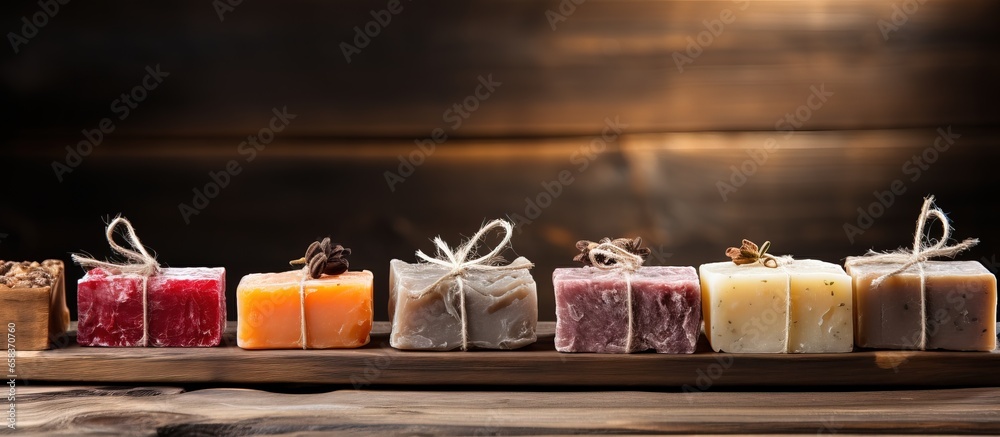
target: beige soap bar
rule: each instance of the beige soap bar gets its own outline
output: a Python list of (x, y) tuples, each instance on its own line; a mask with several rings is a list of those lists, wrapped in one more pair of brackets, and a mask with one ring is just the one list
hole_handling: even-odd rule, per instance
[(848, 352), (853, 349), (852, 291), (850, 278), (841, 266), (816, 260), (797, 260), (775, 269), (758, 264), (738, 265), (731, 262), (705, 264), (700, 267), (703, 309), (706, 333), (714, 350), (738, 353), (823, 353)]
[(872, 287), (873, 280), (898, 268), (900, 264), (857, 264), (860, 256), (847, 259), (847, 270), (853, 279), (856, 307), (856, 341), (859, 348), (920, 349), (922, 332), (926, 332), (925, 349), (940, 349), (970, 351), (992, 351), (996, 345), (996, 326), (997, 294), (996, 277), (977, 261), (927, 261), (923, 263), (925, 287), (926, 308), (921, 318), (921, 279), (920, 268), (915, 266), (888, 278), (877, 288)]

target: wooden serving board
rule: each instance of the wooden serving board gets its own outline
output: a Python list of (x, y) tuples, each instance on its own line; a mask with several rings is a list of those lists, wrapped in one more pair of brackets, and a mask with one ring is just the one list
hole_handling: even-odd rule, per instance
[(711, 352), (704, 337), (696, 354), (682, 355), (643, 353), (626, 355), (558, 353), (553, 346), (554, 322), (540, 322), (538, 343), (516, 351), (425, 352), (395, 350), (388, 345), (389, 323), (376, 321), (370, 345), (357, 349), (325, 350), (244, 350), (236, 347), (234, 322), (227, 329), (224, 346), (211, 348), (118, 348), (78, 347), (72, 330), (66, 346), (55, 350), (17, 352), (18, 379), (32, 381), (123, 383), (223, 383), (256, 384), (278, 383), (345, 384), (360, 388), (375, 385), (482, 385), (679, 387), (688, 392), (735, 386), (798, 387), (815, 386), (1000, 386), (1000, 353), (966, 352), (864, 351), (841, 354), (723, 354)]

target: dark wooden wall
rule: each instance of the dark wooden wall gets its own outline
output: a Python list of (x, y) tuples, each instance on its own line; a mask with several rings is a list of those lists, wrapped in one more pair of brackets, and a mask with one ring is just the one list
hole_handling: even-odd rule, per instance
[[(722, 251), (743, 237), (774, 242), (774, 251), (836, 262), (871, 248), (891, 249), (908, 243), (922, 196), (933, 193), (955, 221), (957, 239), (978, 235), (984, 242), (962, 258), (986, 260), (994, 270), (1000, 236), (994, 176), (1000, 117), (998, 3), (986, 1), (931, 1), (920, 4), (886, 40), (878, 25), (907, 1), (584, 1), (552, 29), (545, 12), (560, 10), (557, 1), (401, 2), (402, 9), (348, 64), (338, 47), (388, 2), (302, 1), (241, 3), (221, 21), (209, 1), (155, 5), (124, 2), (68, 3), (17, 52), (5, 45), (0, 72), (4, 135), (0, 139), (0, 178), (9, 189), (0, 211), (0, 258), (63, 257), (76, 250), (108, 255), (102, 232), (105, 218), (120, 212), (134, 220), (145, 242), (170, 266), (217, 265), (228, 267), (231, 297), (242, 274), (283, 269), (315, 237), (330, 234), (356, 249), (352, 265), (375, 271), (378, 318), (384, 319), (388, 259), (414, 260), (414, 249), (433, 250), (428, 239), (438, 234), (455, 243), (489, 219), (519, 214), (533, 219), (513, 239), (516, 252), (536, 261), (542, 319), (553, 319), (550, 270), (569, 264), (576, 239), (640, 234), (656, 249), (653, 264), (693, 265), (722, 259)], [(177, 208), (235, 158), (244, 170), (187, 224)], [(107, 116), (117, 125), (61, 183), (51, 168)], [(274, 106), (298, 115), (251, 163), (238, 151), (241, 140), (267, 126)], [(384, 177), (439, 127), (448, 137), (406, 180), (390, 189)], [(142, 81), (147, 65), (170, 73), (124, 120), (110, 108), (113, 101)], [(899, 178), (905, 189), (868, 230), (851, 240), (843, 229)], [(728, 8), (735, 18), (680, 72), (673, 58)], [(717, 186), (772, 138), (776, 148), (746, 181), (723, 199)], [(475, 93), (481, 75), (502, 83), (457, 128), (444, 111)], [(526, 198), (535, 198), (565, 170), (573, 179), (537, 217), (526, 213)], [(913, 157), (932, 151), (939, 127), (961, 135), (915, 176)], [(0, 30), (20, 32), (20, 17), (38, 12), (38, 3), (4, 4)], [(622, 135), (591, 153), (609, 117), (625, 124)], [(806, 116), (794, 133), (775, 131), (777, 121), (796, 111)], [(804, 110), (814, 87), (833, 92), (819, 108)]]

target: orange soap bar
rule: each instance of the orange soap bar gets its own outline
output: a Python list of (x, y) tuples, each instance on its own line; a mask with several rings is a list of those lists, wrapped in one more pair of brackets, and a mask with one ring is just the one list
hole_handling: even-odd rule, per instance
[[(304, 289), (306, 347), (312, 349), (361, 347), (369, 342), (373, 318), (373, 274), (366, 270), (358, 272), (347, 272), (337, 275), (324, 275), (318, 279), (306, 279)], [(301, 270), (277, 273), (251, 274), (243, 277), (237, 288), (238, 323), (237, 332), (237, 342), (239, 347), (247, 349), (279, 349), (302, 348), (301, 322), (302, 318), (300, 287), (304, 272)]]

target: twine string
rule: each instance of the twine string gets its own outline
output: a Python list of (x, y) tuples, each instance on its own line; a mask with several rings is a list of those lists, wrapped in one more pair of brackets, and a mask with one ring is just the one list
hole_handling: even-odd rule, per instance
[(308, 348), (307, 343), (306, 315), (305, 306), (305, 299), (306, 295), (305, 292), (306, 282), (310, 276), (309, 268), (308, 265), (302, 269), (303, 274), (299, 284), (300, 310), (300, 336), (301, 348), (304, 350)]
[[(426, 262), (444, 267), (449, 270), (434, 282), (423, 289), (409, 292), (410, 297), (416, 299), (432, 293), (441, 294), (447, 312), (460, 320), (462, 344), (460, 348), (464, 351), (468, 349), (468, 320), (467, 315), (464, 276), (470, 271), (509, 271), (533, 267), (531, 263), (514, 263), (507, 265), (495, 265), (503, 259), (499, 255), (509, 244), (513, 231), (513, 224), (505, 220), (497, 219), (486, 224), (468, 240), (453, 250), (438, 236), (433, 240), (438, 250), (438, 257), (431, 257), (418, 249), (416, 256)], [(499, 227), (503, 232), (501, 241), (485, 255), (470, 260), (479, 242), (491, 231)], [(455, 286), (445, 288), (443, 292), (439, 286), (453, 278), (455, 279)], [(459, 309), (454, 309), (452, 302), (454, 297), (453, 293), (458, 293)]]
[(626, 310), (628, 322), (625, 349), (625, 353), (630, 353), (633, 347), (634, 327), (634, 316), (632, 282), (631, 277), (644, 263), (644, 258), (610, 242), (598, 244), (595, 248), (589, 250), (589, 258), (592, 266), (604, 270), (616, 270), (621, 272), (626, 284)]
[[(881, 275), (871, 282), (872, 288), (878, 288), (889, 278), (905, 271), (912, 267), (917, 265), (920, 278), (920, 300), (921, 334), (918, 346), (921, 350), (926, 349), (927, 336), (926, 274), (923, 263), (934, 258), (943, 257), (953, 258), (958, 254), (978, 244), (979, 240), (974, 237), (953, 245), (948, 245), (953, 229), (945, 213), (934, 204), (934, 196), (928, 196), (924, 200), (921, 210), (916, 222), (916, 227), (913, 237), (913, 247), (908, 251), (902, 248), (891, 252), (876, 252), (871, 250), (861, 257), (854, 258), (848, 261), (848, 265), (895, 264), (901, 264), (891, 271)], [(935, 244), (925, 233), (926, 222), (932, 218), (936, 218), (939, 222), (941, 227), (941, 236)]]
[[(160, 266), (156, 258), (149, 253), (138, 237), (130, 221), (123, 217), (118, 216), (106, 226), (106, 237), (110, 247), (115, 252), (125, 257), (128, 261), (119, 263), (98, 260), (92, 257), (78, 254), (71, 254), (72, 261), (85, 268), (103, 268), (142, 276), (143, 335), (140, 341), (142, 346), (148, 346), (149, 329), (148, 316), (148, 287), (149, 277), (160, 272)], [(125, 228), (124, 235), (131, 249), (122, 246), (115, 242), (115, 230), (119, 225)]]

